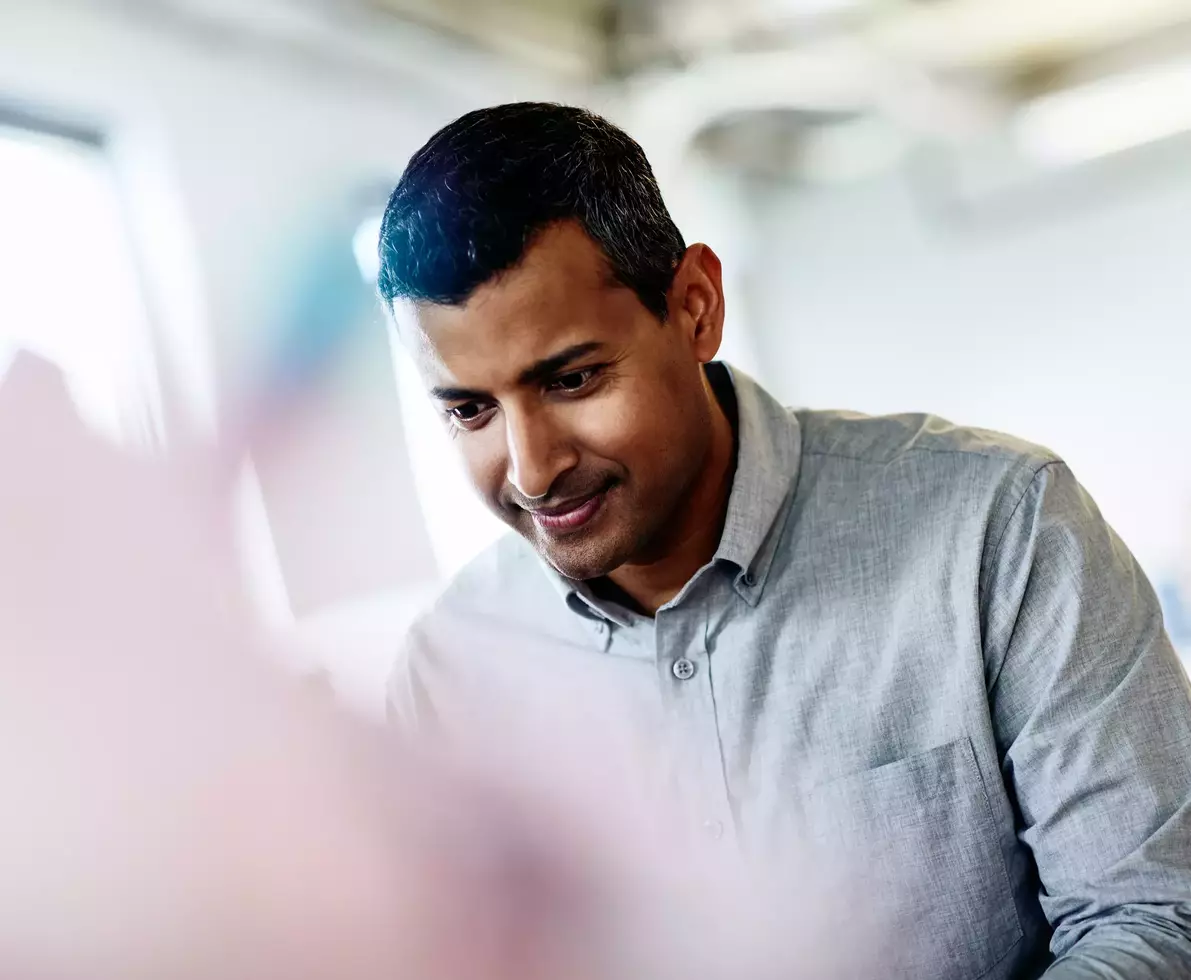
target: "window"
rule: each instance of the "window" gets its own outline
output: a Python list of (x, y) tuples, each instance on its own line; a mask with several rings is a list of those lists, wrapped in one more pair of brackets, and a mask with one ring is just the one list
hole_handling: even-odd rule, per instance
[(122, 442), (150, 444), (161, 437), (160, 406), (150, 334), (135, 263), (125, 231), (119, 197), (99, 138), (83, 133), (61, 133), (0, 115), (0, 274), (0, 374), (22, 348), (47, 359), (62, 370), (82, 417), (98, 430)]

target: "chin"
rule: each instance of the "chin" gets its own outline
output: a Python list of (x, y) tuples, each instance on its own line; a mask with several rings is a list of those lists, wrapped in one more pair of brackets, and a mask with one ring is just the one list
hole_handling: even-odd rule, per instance
[(605, 576), (615, 569), (616, 565), (608, 567), (603, 564), (597, 564), (574, 561), (565, 556), (550, 552), (542, 552), (542, 556), (561, 576), (574, 581), (587, 581)]
[(572, 547), (555, 543), (538, 541), (534, 543), (540, 555), (563, 576), (574, 581), (585, 581), (602, 577), (607, 575), (624, 563), (615, 552), (615, 549), (594, 547), (590, 544), (576, 544)]

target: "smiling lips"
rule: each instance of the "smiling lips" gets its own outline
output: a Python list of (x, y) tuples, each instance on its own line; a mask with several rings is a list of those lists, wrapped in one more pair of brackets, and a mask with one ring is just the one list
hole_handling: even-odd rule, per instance
[(559, 507), (529, 512), (536, 525), (544, 531), (555, 534), (577, 530), (590, 522), (599, 511), (603, 503), (605, 494), (600, 493), (582, 500), (569, 503)]

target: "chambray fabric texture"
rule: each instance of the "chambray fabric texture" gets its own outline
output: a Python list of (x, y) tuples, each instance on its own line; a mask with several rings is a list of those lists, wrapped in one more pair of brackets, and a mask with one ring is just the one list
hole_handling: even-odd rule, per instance
[(742, 373), (717, 366), (738, 414), (737, 468), (721, 543), (715, 557), (652, 621), (596, 599), (584, 585), (559, 578), (520, 538), (508, 536), (464, 570), (411, 631), (390, 685), (391, 713), (410, 724), (443, 723), (461, 690), (516, 704), (532, 719), (535, 699), (570, 699), (581, 714), (587, 677), (612, 682), (628, 717), (649, 718), (693, 821), (720, 845), (762, 850), (794, 825), (824, 846), (863, 856), (869, 899), (900, 934), (883, 959), (882, 977), (924, 980), (1184, 980), (1191, 977), (1191, 685), (1165, 633), (1156, 597), (1132, 556), (1059, 457), (1029, 444), (925, 416), (884, 417), (786, 410)]

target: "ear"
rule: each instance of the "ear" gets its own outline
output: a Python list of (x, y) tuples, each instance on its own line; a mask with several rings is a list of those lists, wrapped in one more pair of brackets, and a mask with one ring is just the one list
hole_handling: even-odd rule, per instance
[(681, 331), (691, 347), (692, 352), (700, 363), (708, 363), (714, 359), (720, 347), (725, 316), (721, 261), (708, 245), (696, 244), (689, 247), (680, 263), (668, 295), (668, 303), (672, 325)]

